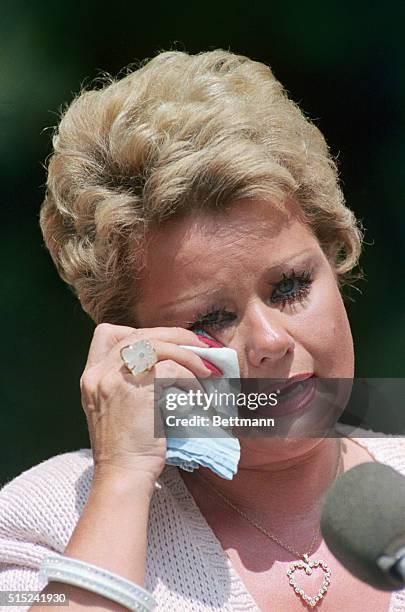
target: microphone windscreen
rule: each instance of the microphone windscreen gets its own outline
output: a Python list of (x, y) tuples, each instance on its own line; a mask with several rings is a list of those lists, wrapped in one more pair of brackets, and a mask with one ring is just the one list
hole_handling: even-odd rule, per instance
[(353, 468), (338, 478), (327, 494), (321, 517), (321, 530), (326, 544), (332, 553), (354, 576), (378, 589), (387, 591), (398, 589), (405, 586), (379, 568), (376, 561), (382, 555), (395, 552), (401, 544), (405, 546), (405, 478), (391, 467), (378, 463), (364, 463)]

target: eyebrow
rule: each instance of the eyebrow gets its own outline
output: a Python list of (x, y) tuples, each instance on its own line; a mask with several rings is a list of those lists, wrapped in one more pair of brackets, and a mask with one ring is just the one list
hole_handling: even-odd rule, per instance
[[(203, 290), (196, 294), (177, 298), (160, 306), (160, 310), (166, 309), (174, 305), (178, 306), (187, 302), (195, 300), (202, 297), (214, 298), (222, 293), (225, 287), (221, 285), (209, 290)], [(306, 248), (287, 258), (274, 262), (271, 266), (266, 269), (265, 274), (269, 275), (276, 270), (285, 266), (287, 262), (289, 263), (299, 258), (305, 253), (309, 255), (313, 253), (313, 249), (309, 248)]]

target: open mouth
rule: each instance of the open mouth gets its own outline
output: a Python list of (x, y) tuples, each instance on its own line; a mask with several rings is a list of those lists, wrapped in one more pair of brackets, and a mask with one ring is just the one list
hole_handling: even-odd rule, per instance
[(288, 401), (286, 400), (291, 399), (299, 395), (303, 392), (306, 387), (307, 389), (308, 382), (306, 382), (310, 379), (305, 379), (305, 380), (294, 382), (286, 387), (280, 389), (279, 398), (279, 402)]
[(271, 391), (265, 390), (268, 395), (271, 393), (276, 394), (278, 400), (276, 405), (261, 406), (254, 412), (259, 416), (266, 416), (270, 417), (281, 416), (301, 411), (309, 404), (315, 395), (316, 385), (316, 377), (312, 376), (303, 380), (300, 380), (284, 386), (280, 385), (277, 392), (272, 384)]

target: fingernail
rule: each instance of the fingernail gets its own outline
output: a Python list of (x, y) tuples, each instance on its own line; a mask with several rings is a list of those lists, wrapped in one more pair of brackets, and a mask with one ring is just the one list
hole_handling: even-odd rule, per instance
[(206, 366), (213, 375), (218, 376), (223, 376), (223, 372), (210, 362), (206, 362), (205, 364)]

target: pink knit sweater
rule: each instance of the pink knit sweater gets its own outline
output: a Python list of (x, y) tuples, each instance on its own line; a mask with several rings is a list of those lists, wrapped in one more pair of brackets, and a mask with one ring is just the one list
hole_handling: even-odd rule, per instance
[[(160, 478), (161, 489), (156, 490), (152, 499), (149, 525), (146, 588), (152, 592), (158, 603), (157, 610), (161, 612), (258, 611), (254, 601), (235, 571), (217, 539), (199, 510), (176, 468), (167, 466)], [(37, 575), (42, 558), (52, 552), (63, 553), (90, 492), (93, 466), (91, 449), (82, 449), (77, 451), (57, 455), (29, 469), (7, 484), (0, 492), (0, 590), (42, 590), (47, 583)], [(380, 438), (355, 439), (374, 454), (376, 460), (390, 465), (405, 475), (405, 439), (386, 437)], [(405, 610), (405, 590), (392, 594), (389, 611)], [(25, 611), (29, 606), (3, 609)]]

